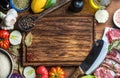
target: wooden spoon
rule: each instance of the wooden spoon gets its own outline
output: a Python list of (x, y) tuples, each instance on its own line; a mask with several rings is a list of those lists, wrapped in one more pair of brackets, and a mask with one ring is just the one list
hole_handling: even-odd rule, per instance
[(35, 22), (39, 19), (43, 17), (49, 13), (61, 7), (67, 3), (71, 1), (72, 0), (62, 0), (59, 2), (54, 6), (48, 9), (47, 9), (38, 15), (34, 16), (26, 15), (20, 18), (18, 22), (18, 24), (19, 28), (23, 31), (29, 31), (35, 26)]

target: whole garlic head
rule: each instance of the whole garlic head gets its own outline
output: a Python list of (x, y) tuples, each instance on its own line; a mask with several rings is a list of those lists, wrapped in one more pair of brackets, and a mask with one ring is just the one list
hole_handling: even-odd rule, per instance
[(4, 20), (4, 24), (7, 26), (12, 26), (16, 23), (16, 19), (17, 18), (13, 17), (13, 15), (7, 15)]

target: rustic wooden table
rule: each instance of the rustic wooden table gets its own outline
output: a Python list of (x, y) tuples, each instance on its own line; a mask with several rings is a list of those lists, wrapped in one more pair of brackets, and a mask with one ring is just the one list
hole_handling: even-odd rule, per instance
[[(98, 39), (100, 39), (101, 38), (105, 27), (108, 26), (114, 27), (114, 25), (112, 19), (114, 11), (118, 9), (119, 7), (120, 9), (120, 0), (112, 0), (111, 4), (106, 8), (108, 11), (110, 15), (109, 16), (109, 20), (104, 24), (100, 24), (93, 22), (97, 25), (92, 24), (94, 25), (92, 30), (91, 30), (93, 33), (93, 38), (90, 38), (94, 40), (91, 40), (90, 47), (91, 45), (92, 47), (92, 43)], [(67, 15), (70, 16), (70, 14), (73, 14), (72, 15), (77, 17), (78, 16), (93, 16), (94, 19), (94, 15), (95, 11), (89, 6), (88, 1), (89, 0), (84, 0), (85, 5), (84, 6), (81, 12), (77, 13), (70, 13)], [(86, 58), (84, 57), (85, 58), (80, 61), (81, 62), (76, 62), (75, 66), (72, 62), (72, 65), (70, 61), (71, 66), (70, 64), (70, 66), (66, 65), (67, 66), (62, 66), (66, 73), (67, 77), (68, 78), (70, 78), (70, 75), (75, 71), (76, 67), (78, 67), (79, 64)], [(65, 14), (69, 5), (70, 4), (66, 5), (58, 10), (55, 11), (47, 15), (46, 17), (55, 16), (63, 15), (61, 16), (64, 17), (65, 17), (66, 14)], [(88, 52), (84, 55), (87, 56)], [(48, 64), (48, 69), (50, 67)], [(21, 15), (23, 15), (22, 12)], [(65, 8), (64, 10), (62, 9)], [(91, 47), (88, 48), (90, 49)], [(63, 63), (65, 64), (64, 61)], [(87, 51), (89, 51), (88, 49)]]
[[(95, 38), (94, 36), (96, 42), (97, 39), (103, 38), (102, 37), (104, 30), (105, 27), (117, 27), (113, 24), (113, 20), (111, 19), (113, 19), (113, 15), (116, 10), (120, 8), (120, 0), (112, 0), (111, 4), (105, 9), (109, 12), (109, 19), (106, 23), (102, 24), (98, 24), (97, 22), (94, 30), (95, 30)], [(72, 67), (64, 67), (64, 68), (67, 73), (67, 78), (71, 77), (70, 76), (74, 71), (76, 67), (74, 66)], [(94, 11), (87, 9), (90, 11), (87, 11), (88, 13), (91, 12), (93, 15), (94, 13)], [(85, 5), (86, 7), (88, 6), (86, 5)], [(86, 1), (88, 0), (84, 0)], [(82, 12), (82, 11), (81, 10), (81, 12)]]

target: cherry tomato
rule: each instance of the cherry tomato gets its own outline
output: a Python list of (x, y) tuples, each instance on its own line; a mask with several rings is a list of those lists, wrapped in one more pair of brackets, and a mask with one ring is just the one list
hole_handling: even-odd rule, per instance
[(0, 30), (0, 48), (7, 49), (9, 48), (9, 43), (10, 45), (9, 40), (9, 32), (6, 30)]

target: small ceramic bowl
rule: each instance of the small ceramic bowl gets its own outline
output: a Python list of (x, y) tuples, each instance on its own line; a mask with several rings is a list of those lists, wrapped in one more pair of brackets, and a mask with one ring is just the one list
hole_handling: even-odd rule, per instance
[(9, 53), (5, 50), (1, 48), (0, 49), (0, 53), (3, 55), (8, 58), (10, 65), (10, 70), (4, 70), (6, 71), (10, 71), (8, 75), (7, 73), (7, 78), (11, 78), (10, 77), (13, 71), (13, 60)]
[(117, 9), (114, 13), (113, 17), (113, 21), (115, 25), (119, 28), (120, 28), (120, 9)]
[[(21, 9), (15, 6), (17, 5), (12, 1), (14, 0), (10, 0), (10, 6), (14, 9), (19, 12), (22, 12), (28, 9), (29, 7), (30, 0), (27, 1), (29, 2), (27, 6)], [(21, 2), (20, 4), (22, 4)]]

